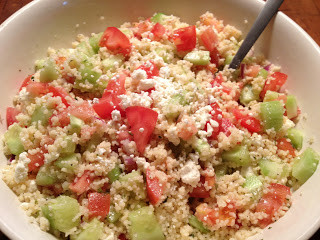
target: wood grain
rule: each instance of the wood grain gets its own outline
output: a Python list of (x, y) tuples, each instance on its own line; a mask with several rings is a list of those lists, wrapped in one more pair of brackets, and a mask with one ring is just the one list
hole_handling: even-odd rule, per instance
[[(320, 0), (285, 0), (280, 9), (283, 12), (296, 22), (299, 25), (316, 41), (319, 46), (320, 44)], [(0, 0), (0, 24), (4, 21), (15, 12), (22, 7), (33, 0)], [(320, 239), (320, 230), (310, 239), (312, 240), (316, 240)], [(3, 240), (8, 239), (0, 232), (0, 239)]]

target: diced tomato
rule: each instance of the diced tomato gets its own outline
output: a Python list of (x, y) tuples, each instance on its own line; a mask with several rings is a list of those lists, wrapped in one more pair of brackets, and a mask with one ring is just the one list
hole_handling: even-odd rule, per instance
[(258, 212), (263, 212), (269, 215), (265, 218), (261, 220), (259, 220), (259, 226), (263, 228), (267, 226), (273, 222), (272, 219), (274, 215), (279, 209), (282, 205), (283, 206), (286, 201), (286, 197), (291, 194), (290, 189), (289, 187), (279, 184), (275, 183), (271, 183), (269, 187), (269, 192), (263, 195), (258, 204), (255, 211)]
[(214, 26), (217, 31), (219, 32), (223, 30), (223, 24), (219, 23), (221, 22), (212, 16), (204, 15), (200, 17), (200, 20), (203, 25), (212, 26)]
[(205, 184), (206, 182), (208, 186), (212, 188), (215, 186), (215, 181), (216, 183), (215, 176), (210, 176), (206, 175), (204, 176), (205, 180)]
[(211, 139), (215, 139), (216, 140), (218, 135), (220, 131), (221, 122), (222, 118), (222, 112), (220, 108), (220, 107), (217, 102), (215, 102), (211, 104), (212, 109), (214, 109), (211, 112), (211, 120), (216, 122), (217, 124), (212, 125), (210, 121), (207, 122), (205, 126), (204, 130), (207, 131), (207, 124), (208, 124), (212, 127), (213, 131), (212, 130), (212, 135), (207, 138)]
[(166, 31), (165, 27), (161, 24), (160, 23), (156, 23), (152, 29), (151, 32), (153, 33), (154, 39), (154, 40), (158, 41), (162, 38)]
[(26, 87), (26, 89), (32, 96), (37, 97), (41, 95), (44, 95), (48, 93), (48, 85), (47, 83), (35, 82), (30, 82)]
[(33, 75), (30, 75), (26, 78), (25, 78), (21, 85), (19, 89), (20, 92), (24, 86), (25, 87), (31, 83), (32, 81), (32, 79)]
[(156, 176), (151, 177), (152, 174), (150, 170), (148, 169), (146, 172), (146, 183), (147, 193), (151, 204), (153, 205), (157, 205), (160, 201), (164, 191), (165, 187)]
[(212, 27), (208, 27), (201, 35), (200, 37), (203, 43), (207, 50), (211, 52), (215, 50), (218, 43), (218, 38), (217, 34), (213, 31)]
[(62, 66), (66, 60), (66, 57), (58, 57), (55, 62), (56, 62), (57, 65), (60, 66), (61, 69), (64, 69), (64, 67)]
[(87, 101), (84, 101), (83, 104), (79, 105), (72, 105), (67, 109), (69, 109), (69, 113), (74, 116), (81, 119), (86, 123), (91, 121), (94, 119), (95, 113), (94, 109), (91, 107)]
[(242, 113), (241, 110), (235, 108), (234, 110), (233, 108), (233, 114), (237, 120), (240, 124), (242, 126), (248, 130), (248, 131), (252, 133), (256, 132), (260, 132), (261, 130), (261, 125), (260, 120), (257, 119), (253, 117)]
[(220, 55), (218, 49), (216, 48), (214, 49), (210, 52), (210, 62), (215, 64), (217, 68), (219, 65)]
[(88, 190), (90, 185), (92, 181), (91, 176), (90, 177), (91, 172), (89, 171), (85, 171), (82, 176), (78, 178), (78, 177), (75, 178), (72, 184), (70, 184), (69, 189), (73, 192), (79, 195), (87, 191)]
[[(52, 115), (49, 120), (49, 125), (52, 126), (57, 126), (64, 127), (70, 124), (70, 117), (68, 109), (66, 109), (62, 111), (57, 114)], [(52, 118), (58, 118), (58, 122), (59, 123), (55, 124), (52, 122)]]
[(138, 38), (139, 39), (141, 39), (143, 33), (148, 31), (149, 29), (150, 23), (151, 25), (150, 21), (147, 20), (139, 23), (138, 22), (136, 28), (134, 30), (134, 36)]
[(188, 140), (197, 133), (198, 130), (196, 126), (195, 122), (191, 117), (185, 116), (184, 116), (181, 121), (177, 125), (178, 137), (186, 141)]
[(284, 85), (286, 81), (288, 76), (286, 74), (279, 72), (275, 72), (269, 77), (268, 78), (265, 83), (264, 87), (260, 94), (261, 99), (263, 99), (265, 95), (268, 90), (273, 91), (274, 91), (278, 92), (283, 85)]
[(221, 84), (224, 82), (223, 77), (221, 73), (220, 73), (218, 74), (217, 74), (213, 81), (211, 83), (212, 87), (221, 87), (221, 90), (226, 93), (229, 94), (231, 93), (232, 89)]
[(222, 118), (220, 128), (220, 132), (223, 132), (226, 136), (230, 136), (231, 132), (230, 133), (230, 128), (233, 128), (234, 126), (230, 120), (225, 118)]
[(195, 48), (196, 44), (196, 27), (194, 26), (188, 26), (190, 27), (181, 28), (174, 31), (171, 40), (172, 38), (173, 43), (176, 45), (177, 51), (190, 51)]
[(126, 110), (126, 114), (129, 125), (133, 134), (134, 140), (138, 149), (139, 153), (143, 154), (146, 146), (149, 142), (157, 121), (158, 115), (158, 113), (153, 110), (149, 108), (138, 106), (131, 106), (133, 107), (128, 107)]
[(129, 55), (131, 51), (131, 45), (130, 41), (127, 36), (118, 29), (119, 28), (113, 27), (108, 27), (103, 34), (99, 43), (100, 47), (105, 47), (109, 50), (113, 52), (115, 54), (122, 54), (125, 56)]
[(258, 65), (252, 65), (250, 66), (246, 65), (245, 75), (249, 76), (254, 78), (255, 77), (257, 76), (260, 70), (260, 66)]
[(62, 102), (64, 103), (66, 107), (70, 106), (71, 105), (67, 102), (66, 97), (70, 96), (69, 95), (62, 87), (58, 87), (48, 86), (48, 87), (47, 91), (53, 94), (53, 97), (60, 97)]
[(117, 110), (122, 111), (122, 109), (120, 106), (120, 100), (117, 95), (115, 95), (108, 93), (110, 94), (105, 94), (105, 96), (103, 98), (99, 99), (99, 102), (94, 104), (93, 107), (94, 111), (103, 119), (111, 119), (111, 114), (113, 110)]
[(281, 138), (277, 140), (277, 147), (279, 150), (288, 151), (291, 156), (294, 157), (296, 156), (295, 151), (295, 150), (292, 145), (288, 140), (287, 138)]
[(148, 61), (143, 65), (142, 65), (137, 69), (141, 69), (145, 71), (147, 75), (147, 78), (153, 78), (155, 76), (159, 76), (159, 69), (155, 64), (153, 61)]
[(128, 132), (130, 131), (120, 131), (118, 135), (118, 141), (121, 142), (123, 140), (129, 139), (127, 140), (131, 141), (133, 140), (133, 136)]
[(17, 108), (12, 107), (8, 107), (6, 110), (6, 118), (7, 128), (14, 123), (17, 123), (18, 122), (16, 118), (16, 116), (21, 112), (16, 109)]
[(119, 240), (127, 240), (126, 235), (124, 234), (120, 234), (118, 237)]
[(100, 219), (102, 222), (109, 212), (110, 208), (110, 194), (106, 194), (95, 192), (88, 194), (88, 203), (89, 217), (91, 218), (96, 217), (100, 217)]
[(127, 76), (126, 74), (117, 74), (116, 76), (112, 77), (108, 83), (107, 87), (106, 88), (102, 97), (102, 98), (107, 97), (110, 93), (116, 95), (121, 95), (126, 93), (125, 85), (125, 81)]
[(201, 176), (200, 179), (200, 181), (197, 187), (193, 188), (192, 192), (188, 195), (191, 197), (200, 198), (209, 198), (210, 196), (210, 191), (206, 190), (205, 185), (204, 187), (205, 181), (205, 177)]
[(77, 78), (73, 75), (69, 73), (62, 73), (62, 78), (63, 78), (69, 83), (74, 84), (74, 83), (76, 79)]
[(28, 159), (29, 157), (30, 161), (28, 164), (28, 171), (31, 172), (38, 172), (39, 168), (44, 164), (44, 154), (48, 152), (43, 150), (45, 149), (41, 148), (42, 149), (38, 152), (34, 154), (28, 154)]

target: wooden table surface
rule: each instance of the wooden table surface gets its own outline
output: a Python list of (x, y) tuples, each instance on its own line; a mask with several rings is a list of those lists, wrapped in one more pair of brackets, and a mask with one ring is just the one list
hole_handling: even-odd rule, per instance
[[(285, 0), (280, 9), (283, 12), (287, 15), (303, 28), (320, 46), (320, 0)], [(0, 0), (0, 24), (4, 21), (15, 12), (22, 7), (33, 0)], [(315, 240), (320, 240), (320, 230), (310, 239)], [(8, 239), (0, 233), (0, 239), (3, 240)]]

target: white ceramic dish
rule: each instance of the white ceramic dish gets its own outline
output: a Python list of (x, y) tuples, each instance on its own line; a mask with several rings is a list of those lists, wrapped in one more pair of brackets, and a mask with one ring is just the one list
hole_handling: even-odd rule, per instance
[[(136, 20), (140, 16), (150, 16), (155, 12), (162, 12), (179, 16), (184, 20), (190, 23), (195, 22), (201, 14), (208, 10), (212, 12), (227, 23), (234, 25), (246, 33), (263, 5), (263, 0), (200, 0), (187, 2), (182, 0), (155, 0), (151, 1), (145, 0), (132, 1), (128, 0), (117, 1), (101, 0), (36, 0), (31, 3), (16, 13), (0, 26), (0, 44), (1, 48), (0, 63), (0, 82), (3, 87), (0, 90), (0, 111), (2, 118), (5, 118), (5, 108), (10, 105), (15, 91), (25, 77), (33, 71), (33, 64), (35, 60), (44, 56), (49, 45), (56, 48), (63, 47), (70, 47), (73, 40), (78, 33), (86, 34), (103, 31), (107, 26), (118, 26), (123, 22)], [(279, 13), (271, 23), (258, 42), (255, 50), (261, 52), (271, 61), (279, 64), (283, 67), (283, 71), (289, 75), (288, 87), (298, 98), (302, 111), (308, 114), (307, 121), (302, 121), (301, 125), (308, 137), (315, 137), (314, 148), (319, 151), (320, 129), (318, 122), (320, 118), (320, 112), (317, 105), (320, 101), (320, 95), (317, 91), (320, 87), (319, 76), (320, 48), (304, 31), (284, 14)], [(293, 195), (293, 205), (289, 212), (268, 230), (263, 230), (263, 239), (279, 239), (284, 240), (307, 239), (320, 227), (320, 188), (318, 184), (320, 180), (320, 169)], [(51, 235), (40, 231), (38, 227), (29, 224), (26, 215), (19, 207), (19, 203), (15, 196), (0, 179), (0, 229), (13, 240), (54, 239)], [(4, 120), (0, 126), (1, 134), (5, 131), (6, 127)], [(5, 157), (1, 153), (0, 166), (6, 163)], [(248, 24), (244, 24), (244, 20), (248, 20)], [(104, 16), (103, 21), (99, 16)], [(262, 235), (255, 238), (261, 239)]]

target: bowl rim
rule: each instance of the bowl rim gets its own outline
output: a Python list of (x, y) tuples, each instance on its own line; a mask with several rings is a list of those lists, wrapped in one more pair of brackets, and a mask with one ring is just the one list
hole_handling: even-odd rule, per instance
[[(312, 46), (320, 57), (320, 47), (315, 41), (304, 29), (288, 16), (284, 13), (282, 11), (278, 11), (277, 15), (289, 24), (299, 31), (299, 32)], [(4, 22), (0, 24), (0, 33), (17, 17), (22, 14), (29, 9), (40, 3), (46, 0), (34, 0), (24, 6), (7, 18)], [(22, 240), (22, 238), (13, 231), (11, 229), (5, 222), (3, 218), (0, 213), (0, 228), (1, 232), (11, 239), (15, 240), (17, 239)], [(320, 229), (320, 215), (317, 220), (307, 229), (300, 235), (299, 239), (308, 239), (314, 235), (316, 231)], [(256, 0), (256, 3), (260, 5), (261, 9), (264, 6), (265, 2), (264, 0)]]

